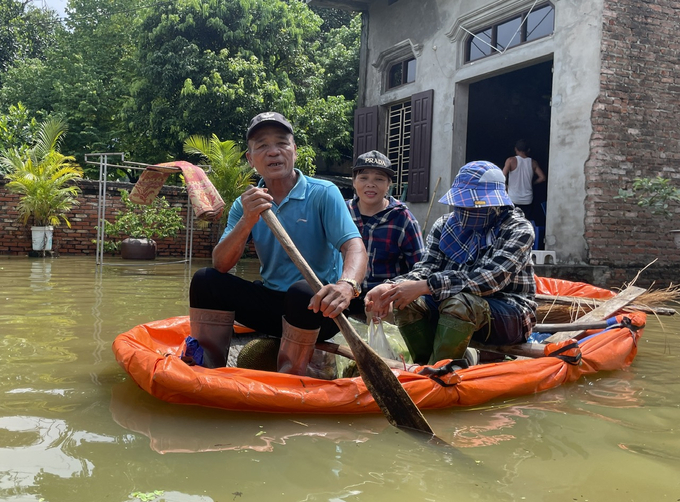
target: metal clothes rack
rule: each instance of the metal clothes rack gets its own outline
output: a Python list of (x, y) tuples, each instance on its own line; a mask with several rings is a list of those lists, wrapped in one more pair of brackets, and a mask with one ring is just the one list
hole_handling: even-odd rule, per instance
[[(152, 165), (128, 161), (125, 161), (125, 154), (118, 152), (112, 153), (93, 153), (85, 154), (85, 164), (99, 165), (99, 173), (97, 215), (96, 258), (96, 266), (129, 266), (129, 264), (121, 263), (104, 263), (105, 224), (106, 214), (106, 193), (108, 173), (109, 168), (131, 169), (142, 171)], [(156, 266), (186, 263), (190, 265), (193, 251), (194, 216), (190, 198), (187, 193), (187, 210), (184, 260), (145, 263), (144, 266)], [(117, 163), (109, 163), (109, 159), (119, 159)], [(177, 168), (177, 172), (181, 174), (181, 169)], [(135, 266), (140, 265), (135, 262)]]

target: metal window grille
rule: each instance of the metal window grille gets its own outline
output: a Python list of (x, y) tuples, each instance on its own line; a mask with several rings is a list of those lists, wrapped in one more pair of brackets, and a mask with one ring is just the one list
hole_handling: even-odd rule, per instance
[(410, 160), (411, 132), (411, 100), (391, 105), (388, 107), (388, 122), (386, 143), (387, 145), (387, 155), (391, 162), (396, 173), (396, 177), (392, 192), (392, 196), (401, 200), (405, 197), (407, 188), (408, 176)]

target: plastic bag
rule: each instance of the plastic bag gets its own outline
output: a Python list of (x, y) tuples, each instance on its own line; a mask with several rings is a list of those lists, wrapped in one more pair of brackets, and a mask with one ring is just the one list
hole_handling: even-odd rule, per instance
[(382, 320), (375, 322), (371, 319), (369, 319), (368, 336), (368, 343), (371, 348), (376, 351), (376, 353), (382, 357), (391, 359), (398, 360), (397, 356), (390, 345), (384, 333)]

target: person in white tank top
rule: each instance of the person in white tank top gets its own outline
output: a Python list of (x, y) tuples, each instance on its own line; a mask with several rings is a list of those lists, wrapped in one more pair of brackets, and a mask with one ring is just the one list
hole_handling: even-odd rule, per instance
[(516, 155), (507, 159), (503, 169), (503, 173), (506, 177), (506, 182), (508, 194), (514, 205), (522, 209), (527, 219), (534, 219), (531, 205), (533, 201), (533, 185), (544, 182), (547, 178), (536, 161), (528, 156), (530, 150), (527, 144), (524, 140), (518, 140), (515, 146), (515, 151)]

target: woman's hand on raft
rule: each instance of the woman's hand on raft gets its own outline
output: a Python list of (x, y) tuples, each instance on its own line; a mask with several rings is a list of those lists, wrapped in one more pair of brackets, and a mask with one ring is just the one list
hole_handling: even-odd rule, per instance
[(407, 280), (396, 283), (387, 283), (377, 286), (367, 293), (365, 302), (366, 310), (374, 313), (374, 316), (383, 317), (393, 308), (402, 309), (421, 296), (431, 294), (430, 290), (426, 280), (421, 280), (415, 281)]
[(395, 284), (385, 283), (377, 286), (370, 290), (367, 294), (364, 301), (366, 311), (373, 313), (373, 319), (376, 320), (386, 317), (392, 309), (392, 305), (390, 301), (385, 302), (383, 299), (385, 297), (385, 293), (395, 286)]

